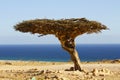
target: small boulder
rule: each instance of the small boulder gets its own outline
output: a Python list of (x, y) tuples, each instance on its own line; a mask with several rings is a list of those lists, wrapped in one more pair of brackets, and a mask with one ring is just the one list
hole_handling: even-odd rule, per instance
[(100, 69), (99, 70), (97, 69), (93, 69), (92, 73), (93, 73), (94, 76), (103, 76), (110, 75), (112, 72), (109, 70), (105, 68)]
[(98, 69), (94, 68), (96, 69), (92, 69), (94, 70), (92, 72), (94, 76), (98, 76)]
[(69, 78), (63, 77), (59, 80), (71, 80)]

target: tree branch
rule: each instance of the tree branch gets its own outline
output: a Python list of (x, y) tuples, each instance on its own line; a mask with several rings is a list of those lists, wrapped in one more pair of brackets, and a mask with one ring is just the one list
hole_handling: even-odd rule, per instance
[(37, 36), (39, 37), (46, 36), (44, 34), (40, 34), (40, 35)]

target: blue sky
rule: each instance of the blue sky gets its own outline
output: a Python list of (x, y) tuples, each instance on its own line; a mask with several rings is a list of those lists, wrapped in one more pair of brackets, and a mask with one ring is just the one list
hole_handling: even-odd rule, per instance
[(90, 35), (85, 34), (80, 36), (76, 38), (76, 43), (79, 44), (120, 44), (120, 4), (120, 0), (78, 0), (0, 0), (0, 44), (59, 44), (59, 42), (57, 38), (55, 36), (51, 35), (46, 36), (42, 37), (37, 37), (37, 35), (32, 35), (28, 33), (26, 33), (16, 32), (13, 28), (14, 25), (24, 20), (27, 20), (39, 18), (59, 19), (64, 18), (80, 18), (85, 17), (90, 20), (95, 20), (100, 22), (104, 24), (110, 28), (110, 30), (106, 31), (102, 31), (102, 33), (98, 34), (88, 34)]

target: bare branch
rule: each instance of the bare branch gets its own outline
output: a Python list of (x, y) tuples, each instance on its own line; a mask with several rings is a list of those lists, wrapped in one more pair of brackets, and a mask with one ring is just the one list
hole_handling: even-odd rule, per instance
[(38, 35), (38, 37), (46, 36), (42, 34), (40, 34), (42, 35)]

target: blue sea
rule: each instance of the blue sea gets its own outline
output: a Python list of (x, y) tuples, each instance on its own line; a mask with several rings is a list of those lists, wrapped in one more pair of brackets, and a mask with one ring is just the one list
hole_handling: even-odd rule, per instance
[[(70, 57), (67, 51), (63, 50), (61, 47), (61, 45), (0, 45), (0, 60), (17, 60), (34, 61), (57, 61), (61, 62), (66, 61), (70, 61)], [(116, 59), (120, 59), (120, 44), (80, 44), (76, 46), (76, 48), (79, 54), (81, 61), (90, 61), (107, 60)]]

